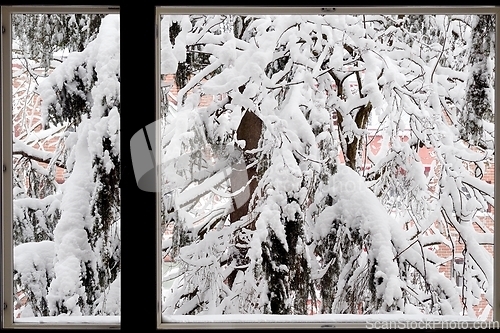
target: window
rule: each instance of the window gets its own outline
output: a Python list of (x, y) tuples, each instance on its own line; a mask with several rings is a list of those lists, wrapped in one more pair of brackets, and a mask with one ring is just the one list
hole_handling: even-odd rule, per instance
[[(491, 288), (500, 264), (498, 233), (494, 233), (494, 167), (495, 114), (498, 91), (496, 47), (499, 7), (197, 7), (122, 4), (119, 9), (106, 7), (64, 6), (2, 6), (1, 97), (2, 151), (0, 253), (1, 328), (116, 328), (140, 321), (141, 326), (162, 329), (237, 328), (430, 328), (499, 327), (500, 288)], [(35, 254), (30, 243), (15, 245), (17, 226), (14, 217), (25, 216), (25, 221), (61, 222), (64, 199), (45, 210), (38, 208), (57, 195), (78, 194), (75, 173), (98, 170), (98, 164), (107, 172), (119, 171), (119, 190), (106, 192), (119, 197), (121, 204), (100, 213), (117, 213), (112, 240), (118, 241), (121, 275), (112, 289), (123, 298), (119, 314), (16, 318), (28, 306), (29, 288), (16, 288), (21, 269), (15, 271), (17, 257), (51, 252), (54, 246), (39, 229)], [(126, 56), (120, 59), (121, 74), (105, 77), (120, 82), (120, 94), (106, 94), (106, 101), (120, 109), (118, 129), (114, 111), (101, 109), (104, 121), (91, 132), (86, 125), (100, 117), (85, 118), (40, 132), (35, 125), (44, 120), (59, 125), (73, 115), (46, 107), (60, 95), (50, 93), (55, 78), (29, 62), (31, 80), (14, 87), (27, 71), (16, 64), (13, 28), (16, 19), (50, 14), (111, 16), (119, 13), (123, 32), (104, 46), (114, 46), (122, 38)], [(27, 93), (45, 103), (40, 119), (29, 113), (23, 119), (14, 117), (21, 108), (19, 95)], [(59, 49), (54, 54), (63, 57), (57, 69), (73, 61), (83, 75), (85, 68), (68, 50)], [(88, 170), (77, 162), (87, 147), (88, 155), (99, 157)], [(26, 192), (40, 190), (35, 182), (60, 190), (28, 198)], [(83, 87), (92, 80), (64, 86), (67, 93)], [(50, 148), (63, 147), (48, 138), (65, 142), (59, 160)], [(101, 139), (102, 145), (85, 145), (80, 138)], [(82, 107), (89, 106), (76, 95), (67, 101)], [(113, 150), (112, 140), (118, 138), (127, 149)], [(38, 209), (18, 209), (23, 200)], [(17, 179), (15, 171), (25, 171), (26, 181)], [(73, 289), (71, 295), (78, 305), (79, 291)], [(24, 170), (14, 168), (31, 157)], [(58, 271), (69, 271), (73, 258)], [(42, 178), (29, 182), (32, 174), (44, 174)], [(476, 54), (473, 46), (490, 47)], [(24, 126), (26, 132), (16, 132), (16, 123)], [(469, 109), (479, 112), (468, 121)], [(82, 38), (89, 29), (72, 36)], [(81, 233), (81, 226), (67, 228)], [(43, 269), (27, 270), (38, 275)]]
[(74, 6), (2, 6), (2, 211), (1, 272), (2, 328), (119, 328), (121, 305), (120, 179), (120, 148), (119, 144), (120, 104), (120, 20), (118, 8)]
[(447, 8), (383, 8), (157, 7), (156, 82), (157, 118), (131, 139), (131, 152), (140, 189), (157, 193), (157, 266), (158, 328), (239, 327), (314, 327), (411, 328), (424, 322), (431, 328), (498, 325), (499, 290), (492, 288), (500, 256), (492, 254), (499, 238), (494, 231), (495, 112), (498, 15), (497, 7)]

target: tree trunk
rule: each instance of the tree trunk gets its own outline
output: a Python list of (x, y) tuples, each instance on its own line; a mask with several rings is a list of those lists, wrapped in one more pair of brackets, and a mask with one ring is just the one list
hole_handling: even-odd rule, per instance
[(252, 112), (246, 111), (240, 122), (237, 132), (237, 140), (245, 140), (246, 143), (243, 149), (244, 159), (245, 163), (238, 163), (232, 173), (230, 178), (231, 184), (231, 191), (234, 193), (241, 190), (243, 186), (246, 186), (248, 181), (250, 181), (247, 188), (233, 198), (233, 211), (230, 215), (230, 221), (234, 222), (239, 220), (243, 217), (247, 215), (249, 208), (249, 200), (256, 188), (257, 184), (257, 180), (253, 178), (256, 174), (256, 166), (246, 167), (251, 163), (252, 157), (248, 152), (249, 151), (257, 148), (262, 131), (262, 120)]
[[(249, 212), (249, 206), (250, 200), (258, 184), (258, 180), (254, 177), (257, 171), (256, 165), (249, 167), (253, 159), (252, 154), (247, 152), (257, 148), (262, 131), (262, 120), (252, 112), (246, 111), (242, 118), (237, 131), (237, 140), (245, 140), (246, 143), (243, 149), (244, 161), (233, 166), (233, 170), (230, 177), (231, 187), (231, 192), (234, 193), (241, 190), (242, 191), (233, 197), (233, 210), (230, 214), (230, 222), (233, 223), (245, 217)], [(231, 261), (238, 267), (244, 266), (247, 262), (247, 257), (248, 245), (236, 235), (235, 246)], [(241, 268), (236, 268), (227, 278), (228, 285), (231, 288), (237, 273)], [(245, 227), (252, 230), (256, 227), (254, 222), (252, 222)]]

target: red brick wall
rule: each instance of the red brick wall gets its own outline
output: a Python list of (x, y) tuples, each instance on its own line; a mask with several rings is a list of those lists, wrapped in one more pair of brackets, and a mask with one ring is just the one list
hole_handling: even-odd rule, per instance
[[(41, 121), (40, 106), (41, 101), (38, 95), (27, 91), (28, 88), (33, 88), (26, 84), (26, 75), (17, 76), (13, 75), (13, 88), (14, 98), (22, 98), (27, 99), (26, 104), (21, 111), (17, 112), (17, 116), (13, 116), (13, 131), (14, 136), (22, 140), (25, 135), (32, 130), (36, 132), (41, 130), (41, 124), (31, 129), (31, 124), (35, 125)], [(43, 141), (43, 145), (37, 144), (33, 145), (33, 148), (40, 148), (44, 150), (53, 152), (55, 149), (57, 141), (57, 136), (48, 140)], [(60, 167), (56, 167), (56, 180), (59, 184), (64, 182), (64, 169)], [(13, 68), (13, 73), (20, 73), (24, 68), (19, 64), (14, 63), (12, 66)], [(47, 163), (37, 162), (43, 167), (48, 167)]]

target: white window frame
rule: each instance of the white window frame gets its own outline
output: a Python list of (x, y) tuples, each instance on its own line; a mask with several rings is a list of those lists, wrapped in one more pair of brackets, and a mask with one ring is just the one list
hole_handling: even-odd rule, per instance
[[(330, 14), (334, 15), (339, 14), (447, 14), (491, 14), (496, 15), (496, 69), (500, 64), (500, 57), (498, 52), (500, 13), (500, 6), (469, 6), (465, 7), (453, 6), (416, 6), (384, 7), (380, 6), (368, 7), (279, 7), (199, 6), (157, 6), (155, 17), (156, 31), (155, 54), (155, 64), (156, 78), (160, 77), (160, 40), (159, 31), (161, 15), (170, 14), (180, 15), (185, 14)], [(162, 322), (161, 309), (161, 289), (162, 273), (161, 264), (156, 264), (156, 287), (157, 307), (156, 316), (158, 329), (222, 329), (233, 328), (237, 329), (282, 328), (294, 329), (299, 328), (367, 328), (367, 323), (363, 321), (352, 321), (348, 316), (344, 322), (282, 322), (264, 323), (256, 321), (240, 322), (202, 322), (203, 318), (190, 320), (186, 322)], [(156, 197), (156, 224), (156, 262), (161, 263), (161, 224), (160, 205), (161, 195), (157, 192)], [(500, 232), (495, 232), (494, 237), (494, 276), (500, 276)], [(494, 288), (493, 322), (500, 322), (500, 288)], [(495, 106), (495, 132), (499, 133), (498, 109), (497, 105), (500, 100), (500, 92), (498, 75), (495, 75), (495, 95), (496, 101)], [(160, 100), (161, 84), (159, 79), (157, 79), (155, 85), (156, 98), (155, 103), (156, 110), (155, 119), (160, 119)], [(469, 328), (475, 328), (473, 321), (466, 321)], [(495, 183), (495, 194), (500, 188), (500, 182)], [(499, 166), (500, 158), (495, 156), (495, 165)], [(156, 189), (161, 187), (157, 173)], [(161, 156), (158, 150), (160, 145), (156, 144), (156, 156)], [(156, 142), (159, 142), (158, 138), (159, 128), (156, 127)], [(495, 167), (495, 177), (497, 174), (497, 167)]]
[(67, 322), (54, 321), (49, 317), (35, 317), (33, 322), (14, 322), (13, 271), (13, 235), (12, 220), (13, 208), (12, 179), (13, 175), (12, 168), (12, 97), (12, 54), (11, 50), (12, 30), (11, 14), (73, 14), (77, 13), (86, 14), (120, 14), (119, 6), (95, 6), (49, 5), (47, 6), (1, 6), (1, 24), (2, 28), (1, 39), (2, 50), (1, 55), (1, 112), (2, 141), (1, 146), (2, 163), (1, 186), (1, 220), (0, 257), (1, 261), (0, 272), (0, 304), (2, 304), (0, 329), (120, 329), (120, 322), (114, 318), (110, 320), (104, 316), (102, 321), (88, 321), (81, 317), (68, 317)]

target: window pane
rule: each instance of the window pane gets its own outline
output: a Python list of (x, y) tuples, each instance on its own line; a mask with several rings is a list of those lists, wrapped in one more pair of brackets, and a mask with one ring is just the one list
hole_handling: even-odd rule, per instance
[(370, 315), (386, 313), (415, 315), (419, 318), (444, 315), (492, 320), (493, 290), (494, 146), (495, 15), (252, 15), (160, 15), (160, 70), (161, 78), (160, 143), (162, 266), (162, 321), (190, 321), (177, 315), (264, 314), (318, 316), (336, 314)]
[[(14, 322), (37, 322), (37, 317), (76, 316), (107, 316), (119, 323), (120, 305), (120, 144), (119, 140), (120, 100), (120, 23), (118, 14), (70, 14), (14, 13), (12, 17), (12, 106), (13, 140), (12, 157), (13, 179), (13, 246)], [(76, 323), (91, 322), (94, 319), (76, 319)], [(67, 322), (66, 317), (58, 317), (58, 321)]]

